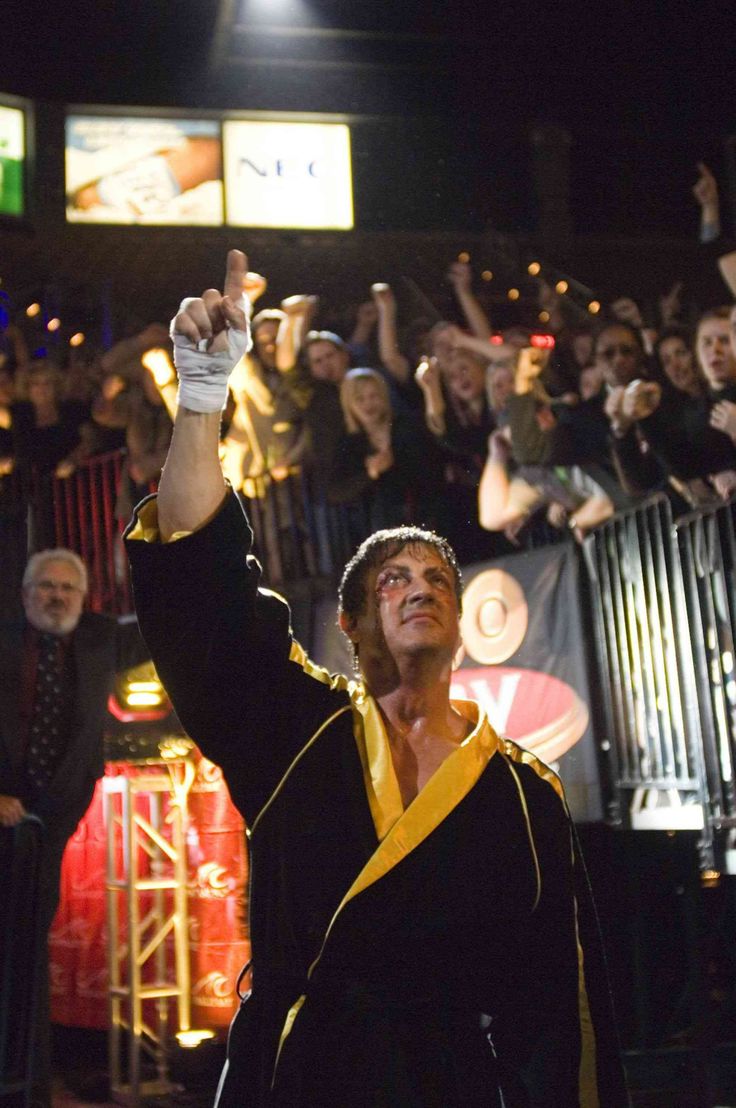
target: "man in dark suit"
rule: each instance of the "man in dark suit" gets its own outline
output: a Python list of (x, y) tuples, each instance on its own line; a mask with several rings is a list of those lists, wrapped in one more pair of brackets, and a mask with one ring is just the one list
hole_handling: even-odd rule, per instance
[[(4, 618), (0, 627), (0, 826), (13, 827), (29, 812), (41, 818), (44, 828), (39, 900), (44, 956), (41, 964), (37, 1047), (39, 1084), (48, 1086), (48, 1001), (45, 939), (58, 905), (61, 861), (66, 844), (90, 803), (96, 782), (104, 770), (102, 738), (107, 699), (116, 665), (116, 625), (108, 617), (83, 611), (87, 587), (86, 566), (74, 552), (66, 549), (51, 549), (32, 555), (23, 577), (22, 606)], [(47, 1090), (42, 1089), (40, 1101), (47, 1100)]]

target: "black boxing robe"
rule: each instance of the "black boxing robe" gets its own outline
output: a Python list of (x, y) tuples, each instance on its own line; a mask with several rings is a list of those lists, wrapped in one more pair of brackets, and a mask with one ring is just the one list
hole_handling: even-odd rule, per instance
[(219, 1096), (220, 1108), (269, 1105), (359, 1108), (458, 1108), (479, 1105), (510, 1108), (608, 1108), (627, 1104), (585, 881), (574, 849), (572, 828), (558, 778), (532, 755), (496, 735), (477, 704), (455, 701), (473, 729), (403, 812), (380, 710), (360, 683), (329, 675), (309, 661), (290, 633), (288, 608), (278, 596), (259, 588), (260, 568), (250, 552), (251, 535), (239, 504), (230, 496), (214, 519), (199, 531), (164, 545), (156, 541), (155, 504), (145, 501), (127, 534), (138, 616), (156, 666), (184, 726), (206, 755), (222, 767), (233, 798), (250, 828), (252, 987), (233, 1023)]

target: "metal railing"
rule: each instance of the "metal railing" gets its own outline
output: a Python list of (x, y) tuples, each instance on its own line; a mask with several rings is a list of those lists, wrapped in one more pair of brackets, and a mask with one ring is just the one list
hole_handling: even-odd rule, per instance
[(597, 728), (600, 745), (609, 762), (614, 792), (610, 815), (635, 829), (700, 829), (703, 867), (735, 869), (732, 840), (736, 826), (736, 797), (733, 780), (736, 715), (736, 681), (734, 635), (736, 624), (736, 528), (732, 504), (700, 511), (674, 521), (667, 498), (656, 497), (634, 510), (618, 514), (586, 540), (585, 553), (589, 579), (602, 719)]

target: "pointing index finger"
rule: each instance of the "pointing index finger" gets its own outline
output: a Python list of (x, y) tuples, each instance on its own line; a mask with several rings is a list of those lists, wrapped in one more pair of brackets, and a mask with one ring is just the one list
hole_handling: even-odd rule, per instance
[(244, 283), (247, 271), (247, 257), (242, 251), (234, 249), (228, 252), (223, 295), (230, 297), (233, 302), (239, 301), (244, 294)]

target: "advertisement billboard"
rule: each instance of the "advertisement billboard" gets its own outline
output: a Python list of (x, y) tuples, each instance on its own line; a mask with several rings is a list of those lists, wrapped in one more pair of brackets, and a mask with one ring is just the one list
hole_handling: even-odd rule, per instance
[(25, 114), (23, 109), (0, 104), (0, 215), (23, 216), (25, 212), (24, 194), (25, 190), (26, 142), (25, 137)]
[(66, 122), (66, 213), (68, 222), (89, 223), (190, 225), (217, 226), (223, 223), (222, 149), (219, 120), (105, 114), (68, 114)]
[(354, 226), (350, 135), (349, 127), (341, 123), (273, 121), (247, 119), (230, 119), (223, 122), (224, 159), (228, 225), (252, 227), (350, 230)]

